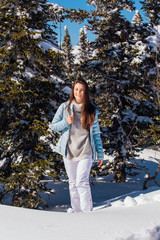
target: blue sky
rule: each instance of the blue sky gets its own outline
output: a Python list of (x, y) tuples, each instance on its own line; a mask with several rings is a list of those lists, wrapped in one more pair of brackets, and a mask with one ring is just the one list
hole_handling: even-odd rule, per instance
[[(64, 35), (64, 26), (67, 25), (69, 33), (71, 37), (71, 40), (72, 46), (77, 45), (79, 42), (79, 34), (80, 28), (82, 28), (87, 22), (86, 20), (83, 24), (74, 23), (70, 23), (70, 21), (68, 20), (64, 20), (66, 21), (61, 24), (61, 39), (63, 43)], [(49, 2), (56, 3), (66, 8), (71, 9), (84, 9), (89, 11), (90, 9), (94, 9), (90, 4), (89, 7), (86, 3), (87, 0), (49, 0)], [(128, 20), (131, 21), (135, 13), (135, 12), (136, 11), (132, 12), (125, 11), (125, 15)], [(94, 40), (95, 36), (95, 35), (88, 31), (87, 34), (87, 36), (90, 41)], [(141, 5), (139, 2), (139, 0), (135, 0), (135, 6), (137, 10), (139, 10), (141, 9)], [(60, 24), (58, 24), (58, 30), (57, 28), (58, 37), (58, 41), (60, 41)], [(146, 19), (142, 11), (140, 11), (141, 14), (143, 19), (146, 20)]]

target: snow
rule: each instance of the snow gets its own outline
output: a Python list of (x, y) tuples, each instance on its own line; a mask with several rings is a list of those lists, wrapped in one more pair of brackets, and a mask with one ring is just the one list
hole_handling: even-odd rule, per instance
[(108, 14), (113, 14), (117, 12), (118, 11), (120, 10), (117, 8), (114, 9), (109, 11), (108, 10)]
[(52, 50), (53, 51), (57, 53), (57, 52), (62, 53), (64, 52), (62, 51), (57, 47), (53, 45), (54, 44), (48, 41), (43, 41), (37, 45), (44, 51)]
[(56, 3), (47, 2), (47, 6), (48, 4), (51, 10), (52, 9), (57, 12), (59, 13), (60, 12), (64, 10), (64, 9), (65, 8), (60, 5)]
[(17, 158), (16, 162), (14, 163), (17, 164), (21, 163), (21, 162), (23, 159), (23, 155), (19, 155)]
[(158, 43), (158, 36), (156, 35), (152, 35), (154, 36), (150, 36), (147, 38), (145, 39), (149, 42), (148, 46), (151, 47), (152, 51), (155, 52), (157, 51)]
[(87, 34), (87, 30), (85, 26), (81, 28), (80, 28), (79, 32), (80, 34), (84, 32), (86, 34)]
[[(98, 177), (91, 179), (95, 185), (91, 185), (94, 204), (94, 208), (92, 212), (84, 213), (67, 213), (67, 208), (69, 208), (69, 199), (68, 184), (66, 181), (58, 182), (51, 182), (53, 189), (57, 194), (52, 197), (48, 197), (49, 209), (47, 210), (34, 210), (8, 206), (0, 205), (0, 226), (1, 238), (4, 240), (22, 240), (20, 239), (26, 240), (31, 239), (48, 240), (52, 239), (57, 240), (86, 240), (90, 239), (95, 240), (160, 240), (160, 188), (157, 187), (153, 181), (146, 191), (142, 191), (142, 184), (146, 173), (139, 174), (128, 178), (126, 183), (114, 183), (112, 176), (102, 177)], [(160, 157), (160, 152), (150, 149), (145, 149), (136, 160), (144, 166), (153, 174), (156, 171)], [(113, 158), (110, 156), (106, 156), (107, 160)], [(160, 181), (160, 176), (155, 180)]]
[(79, 64), (81, 59), (80, 58), (80, 49), (79, 45), (77, 45), (73, 47), (72, 52), (72, 53), (74, 57), (74, 64)]
[(43, 31), (38, 29), (34, 29), (30, 28), (29, 30), (32, 34), (32, 37), (35, 39), (42, 38), (42, 35)]
[(34, 78), (36, 73), (30, 68), (28, 67), (26, 67), (24, 73), (23, 74), (26, 78), (31, 79), (29, 78)]
[(151, 124), (153, 124), (153, 122), (150, 118), (145, 116), (146, 117), (142, 116), (139, 116), (138, 119), (139, 122), (147, 122)]
[(67, 94), (70, 95), (71, 93), (71, 88), (67, 86), (63, 88), (62, 91)]
[(57, 81), (59, 83), (64, 83), (64, 80), (63, 80), (59, 77), (55, 75), (50, 75), (50, 80), (54, 82), (56, 85)]
[(29, 122), (24, 120), (21, 120), (20, 118), (19, 123), (22, 125), (29, 125)]
[(0, 162), (0, 166), (1, 168), (4, 164), (5, 166), (6, 161), (7, 163), (7, 158), (3, 158)]
[(15, 83), (19, 83), (18, 78), (14, 77), (11, 77), (11, 80), (17, 82)]

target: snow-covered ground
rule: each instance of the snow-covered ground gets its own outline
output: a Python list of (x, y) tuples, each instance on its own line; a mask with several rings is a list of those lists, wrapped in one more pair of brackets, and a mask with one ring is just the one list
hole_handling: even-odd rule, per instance
[[(45, 240), (102, 240), (160, 240), (160, 189), (153, 180), (147, 184), (148, 189), (142, 192), (142, 185), (147, 173), (143, 173), (130, 177), (128, 176), (127, 183), (114, 183), (112, 176), (93, 178), (92, 191), (94, 206), (93, 212), (87, 213), (67, 213), (66, 211), (69, 206), (69, 198), (68, 185), (66, 182), (60, 183), (56, 182), (51, 184), (57, 193), (48, 199), (49, 209), (45, 211), (39, 210), (33, 210), (0, 205), (0, 235), (2, 240)], [(156, 159), (160, 160), (160, 153), (150, 149), (143, 151), (137, 161), (141, 166), (145, 166), (148, 171), (153, 175), (157, 168), (158, 164)], [(160, 184), (160, 173), (156, 181)]]

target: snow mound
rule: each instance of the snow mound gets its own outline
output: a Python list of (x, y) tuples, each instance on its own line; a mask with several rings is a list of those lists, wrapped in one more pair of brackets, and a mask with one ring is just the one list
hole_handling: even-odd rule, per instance
[(160, 217), (159, 219), (160, 211), (160, 192), (159, 188), (154, 188), (143, 194), (140, 192), (135, 192), (118, 200), (114, 201), (106, 207), (102, 206), (96, 211), (85, 213), (78, 213), (70, 214), (66, 212), (39, 211), (0, 205), (0, 212), (1, 216), (0, 223), (0, 228), (2, 239), (7, 240), (11, 239), (14, 240), (21, 240), (23, 235), (24, 240), (30, 239), (49, 240), (53, 238), (56, 240), (62, 239), (63, 240), (86, 240), (90, 239), (95, 240), (160, 240)]
[[(152, 184), (146, 191), (140, 191), (144, 178), (144, 174), (134, 176), (124, 184), (110, 182), (108, 177), (103, 177), (97, 178), (92, 189), (94, 200), (94, 208), (92, 212), (86, 213), (67, 213), (67, 209), (69, 208), (69, 196), (68, 185), (66, 181), (50, 183), (56, 194), (53, 198), (50, 196), (46, 196), (50, 199), (48, 202), (50, 207), (47, 211), (43, 211), (0, 205), (0, 227), (1, 239), (6, 240), (26, 240), (30, 239), (41, 240), (50, 240), (54, 238), (54, 240), (89, 240), (87, 239), (96, 240), (160, 240), (160, 188)], [(143, 159), (142, 163), (154, 174), (160, 158), (160, 151), (154, 151), (149, 149), (142, 152), (139, 161)], [(160, 178), (158, 175), (157, 181), (159, 184)]]
[(124, 201), (124, 205), (127, 207), (131, 207), (136, 205), (137, 203), (135, 199), (129, 196), (127, 196)]
[[(157, 227), (154, 228), (154, 227), (150, 229), (148, 229), (145, 231), (138, 233), (140, 234), (134, 235), (134, 234), (126, 239), (127, 240), (160, 240), (160, 228), (159, 226)], [(122, 240), (121, 238), (120, 240)]]
[(135, 197), (128, 196), (123, 199), (121, 199), (114, 201), (110, 203), (110, 206), (115, 207), (135, 207), (133, 206), (138, 205), (151, 204), (156, 202), (160, 203), (160, 190), (157, 190), (157, 191), (149, 193), (143, 193), (139, 192), (141, 193), (137, 196)]

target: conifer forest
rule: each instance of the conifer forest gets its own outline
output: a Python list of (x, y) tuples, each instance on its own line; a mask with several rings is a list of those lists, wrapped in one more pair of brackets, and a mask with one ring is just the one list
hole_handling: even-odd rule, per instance
[[(68, 100), (71, 86), (77, 76), (81, 75), (88, 83), (90, 87), (90, 93), (92, 101), (100, 111), (99, 121), (104, 152), (114, 156), (114, 160), (104, 162), (100, 169), (94, 165), (91, 172), (92, 176), (114, 174), (115, 182), (125, 182), (127, 173), (138, 167), (129, 160), (138, 155), (139, 151), (148, 147), (154, 147), (160, 151), (160, 54), (160, 0), (141, 0), (142, 8), (148, 21), (144, 22), (139, 11), (135, 11), (134, 0), (89, 0), (85, 2), (94, 7), (92, 11), (69, 9), (52, 2), (44, 0), (0, 0), (0, 203), (29, 208), (43, 208), (48, 207), (41, 193), (54, 194), (53, 190), (48, 187), (47, 183), (51, 180), (61, 181), (61, 177), (65, 175), (62, 156), (53, 151), (59, 136), (51, 130), (50, 124), (57, 109), (61, 103)], [(72, 47), (70, 33), (66, 25), (64, 39), (60, 45), (57, 34), (57, 27), (66, 19), (72, 22), (81, 23), (87, 20), (87, 24), (80, 31), (78, 45)], [(130, 23), (122, 13), (123, 10), (136, 12)], [(87, 37), (88, 30), (95, 35), (95, 41), (89, 41)]]

